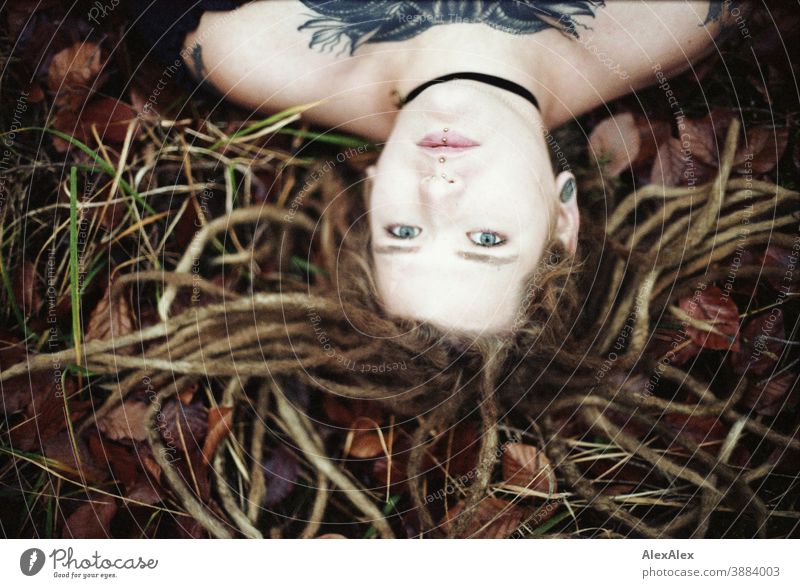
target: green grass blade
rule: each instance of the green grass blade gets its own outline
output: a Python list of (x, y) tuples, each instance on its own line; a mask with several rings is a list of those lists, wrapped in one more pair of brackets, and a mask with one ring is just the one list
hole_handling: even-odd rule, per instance
[[(17, 130), (19, 131), (34, 130), (48, 133), (60, 138), (82, 151), (94, 159), (104, 172), (112, 176), (116, 176), (116, 170), (110, 165), (97, 153), (81, 141), (69, 135), (57, 130), (45, 127), (27, 127)], [(132, 198), (149, 213), (153, 214), (156, 212), (146, 201), (127, 181), (120, 177), (119, 184), (123, 191)]]
[(69, 227), (70, 249), (69, 263), (70, 269), (70, 288), (72, 315), (73, 340), (76, 354), (76, 363), (79, 367), (82, 363), (81, 356), (81, 332), (80, 309), (80, 292), (78, 258), (77, 202), (77, 168), (72, 166), (70, 172), (70, 218)]

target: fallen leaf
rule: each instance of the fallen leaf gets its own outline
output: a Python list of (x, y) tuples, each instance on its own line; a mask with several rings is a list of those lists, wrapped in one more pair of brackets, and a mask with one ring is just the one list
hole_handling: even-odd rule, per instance
[(283, 501), (293, 491), (300, 472), (299, 464), (294, 454), (282, 445), (273, 449), (267, 458), (262, 462), (266, 481), (266, 492), (263, 503), (268, 507), (272, 507)]
[(162, 410), (156, 413), (156, 422), (161, 430), (164, 441), (182, 450), (184, 449), (183, 442), (187, 443), (185, 449), (201, 448), (208, 429), (208, 419), (205, 407), (199, 402), (195, 402), (189, 405), (184, 405), (172, 398), (163, 405)]
[(739, 314), (735, 303), (716, 286), (711, 285), (696, 294), (682, 298), (679, 303), (680, 307), (689, 317), (706, 325), (714, 331), (706, 330), (687, 324), (685, 329), (690, 338), (701, 347), (714, 350), (725, 350), (729, 348), (737, 352), (739, 348)]
[(145, 417), (149, 408), (147, 404), (136, 401), (126, 401), (113, 409), (106, 415), (97, 421), (98, 428), (105, 436), (112, 440), (130, 439), (136, 441), (145, 441), (147, 437), (145, 421)]
[(115, 340), (134, 331), (134, 316), (124, 295), (116, 296), (114, 300), (110, 300), (112, 286), (109, 282), (104, 294), (91, 313), (86, 330), (85, 341), (102, 340)]
[(426, 452), (422, 468), (422, 472), (431, 471), (442, 475), (445, 469), (449, 476), (456, 477), (473, 474), (478, 463), (478, 451), (479, 447), (478, 434), (474, 425), (469, 422), (462, 422), (443, 433), (430, 451)]
[(79, 112), (82, 106), (94, 90), (93, 85), (102, 67), (102, 57), (100, 45), (89, 41), (84, 42), (77, 42), (54, 55), (50, 63), (48, 74), (48, 87), (51, 91), (56, 93), (55, 104), (57, 108), (72, 112)]
[(129, 123), (134, 122), (132, 137), (136, 137), (138, 129), (138, 116), (131, 106), (113, 98), (103, 97), (91, 101), (81, 112), (74, 135), (78, 139), (86, 143), (94, 140), (94, 134), (91, 129), (94, 125), (97, 134), (103, 142), (119, 144), (123, 143), (127, 134)]
[(717, 172), (716, 168), (705, 164), (691, 152), (689, 148), (683, 146), (682, 141), (671, 136), (659, 149), (653, 162), (650, 177), (650, 183), (668, 186), (689, 186), (702, 184), (711, 180)]
[(596, 125), (589, 137), (589, 144), (596, 160), (600, 162), (604, 177), (615, 177), (630, 167), (637, 157), (640, 149), (640, 135), (632, 114), (627, 112), (607, 118)]
[(385, 454), (384, 442), (387, 448), (391, 446), (391, 433), (383, 434), (383, 443), (381, 440), (381, 433), (379, 433), (379, 425), (373, 420), (367, 417), (359, 417), (351, 424), (346, 445), (346, 456), (348, 455), (358, 459), (366, 459)]
[[(705, 416), (689, 415), (677, 413), (669, 413), (663, 416), (664, 421), (675, 433), (675, 437), (684, 436), (698, 444), (722, 441), (727, 435), (727, 429), (725, 425), (715, 417), (711, 416)], [(676, 442), (675, 449), (680, 447)], [(666, 440), (672, 444), (674, 440)]]
[(36, 313), (40, 307), (42, 302), (42, 298), (36, 277), (36, 270), (34, 265), (30, 260), (24, 259), (15, 272), (12, 284), (12, 290), (18, 306), (22, 312), (26, 317)]
[[(767, 280), (776, 290), (780, 290), (797, 282), (800, 282), (800, 272), (794, 272), (790, 275), (785, 269), (796, 266), (797, 258), (792, 256), (792, 251), (786, 248), (774, 245), (771, 245), (766, 248), (761, 256), (760, 260), (763, 267), (770, 267), (784, 270), (784, 273), (781, 277), (768, 277)], [(792, 280), (790, 285), (785, 279), (788, 274)]]
[(110, 523), (117, 511), (118, 507), (115, 499), (107, 496), (101, 496), (81, 505), (67, 518), (62, 534), (62, 538), (86, 539), (105, 539), (110, 538)]
[(504, 480), (506, 484), (524, 487), (543, 493), (557, 493), (556, 479), (550, 462), (545, 454), (532, 445), (517, 443), (510, 443), (505, 445), (502, 460), (502, 471)]
[(693, 157), (707, 165), (714, 166), (718, 166), (720, 147), (717, 142), (716, 136), (713, 128), (708, 118), (697, 120), (686, 118), (683, 121), (683, 128), (681, 132), (681, 141)]
[[(54, 467), (68, 473), (68, 477), (75, 480), (84, 480), (90, 484), (101, 483), (109, 477), (107, 469), (101, 467), (94, 458), (86, 442), (80, 437), (74, 439), (75, 445), (73, 446), (72, 439), (67, 431), (62, 431), (56, 435), (46, 440), (42, 445), (42, 454), (49, 459), (59, 463)], [(78, 448), (78, 460), (75, 455), (74, 447)]]
[(376, 402), (367, 400), (357, 399), (350, 399), (342, 397), (337, 397), (331, 394), (325, 394), (323, 397), (323, 409), (330, 425), (349, 428), (356, 418), (361, 417), (366, 417), (378, 422), (382, 422), (382, 411)]
[(730, 360), (734, 372), (740, 375), (745, 373), (759, 375), (763, 375), (773, 370), (786, 347), (786, 343), (781, 342), (785, 337), (784, 321), (780, 309), (773, 309), (773, 311), (763, 313), (747, 322), (741, 332), (741, 338), (745, 343), (739, 350), (731, 355)]
[[(49, 395), (50, 389), (55, 387), (55, 382), (53, 378), (42, 373), (23, 374), (4, 381), (0, 387), (0, 413), (10, 415), (29, 406), (38, 392), (45, 391)], [(28, 358), (28, 352), (22, 342), (15, 336), (6, 332), (0, 332), (0, 370), (6, 370), (17, 364), (26, 362)]]
[(742, 406), (752, 410), (761, 415), (772, 417), (784, 410), (793, 410), (797, 406), (800, 399), (800, 385), (798, 385), (798, 373), (789, 371), (769, 378), (765, 383), (752, 387), (745, 392), (741, 401)]
[[(486, 539), (507, 538), (518, 529), (525, 517), (526, 511), (520, 507), (504, 500), (491, 497), (487, 497), (480, 501), (474, 511), (468, 515), (472, 517), (464, 532), (464, 537)], [(448, 510), (442, 522), (443, 530), (448, 531), (454, 522), (462, 513), (465, 502), (461, 501)]]
[(734, 167), (738, 173), (749, 173), (762, 174), (770, 171), (775, 167), (785, 151), (788, 142), (789, 132), (788, 128), (778, 128), (761, 126), (749, 129), (746, 134), (746, 139), (736, 152), (734, 159)]
[(211, 464), (215, 452), (220, 443), (230, 432), (233, 420), (233, 412), (231, 407), (212, 407), (208, 413), (208, 433), (205, 439), (202, 452), (207, 463)]
[[(42, 446), (50, 439), (68, 427), (67, 417), (65, 415), (65, 406), (64, 395), (70, 396), (74, 385), (70, 377), (65, 380), (66, 385), (63, 389), (59, 388), (60, 384), (52, 376), (46, 379), (46, 383), (43, 390), (36, 390), (32, 395), (32, 401), (27, 405), (22, 422), (9, 429), (9, 434), (13, 447), (27, 451), (40, 451)], [(91, 401), (77, 401), (73, 399), (69, 402), (70, 414), (69, 420), (77, 422), (91, 405)]]
[(137, 448), (107, 440), (96, 434), (92, 434), (88, 440), (88, 449), (97, 464), (103, 464), (105, 471), (111, 473), (116, 481), (128, 488), (133, 486), (141, 476), (140, 461), (142, 456), (136, 453)]
[(666, 186), (675, 186), (681, 183), (685, 166), (685, 160), (681, 150), (681, 145), (679, 140), (673, 137), (669, 137), (659, 148), (653, 163), (650, 176), (651, 176), (651, 183)]

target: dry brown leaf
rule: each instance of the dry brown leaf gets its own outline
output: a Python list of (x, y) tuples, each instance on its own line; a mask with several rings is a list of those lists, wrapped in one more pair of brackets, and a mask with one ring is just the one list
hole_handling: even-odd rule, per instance
[(103, 496), (81, 505), (67, 518), (62, 534), (62, 538), (88, 539), (93, 538), (110, 538), (110, 523), (118, 509), (116, 500), (107, 496)]
[(134, 316), (124, 295), (116, 296), (112, 304), (110, 297), (112, 287), (109, 283), (103, 296), (91, 313), (85, 336), (85, 341), (100, 340), (115, 340), (134, 331)]
[(230, 432), (230, 428), (233, 421), (233, 412), (231, 407), (211, 407), (208, 413), (208, 432), (203, 445), (202, 453), (207, 463), (211, 463), (214, 454), (219, 444)]
[(667, 141), (662, 144), (659, 148), (653, 163), (651, 171), (651, 183), (667, 186), (675, 186), (682, 182), (685, 163), (680, 141), (674, 137), (670, 137)]
[[(472, 518), (465, 531), (464, 536), (471, 538), (489, 539), (506, 538), (513, 534), (524, 520), (526, 511), (520, 507), (501, 499), (489, 497), (482, 500), (471, 514)], [(465, 504), (461, 500), (447, 512), (442, 522), (443, 527), (446, 532), (450, 526), (461, 513)]]
[(773, 370), (776, 366), (786, 347), (783, 314), (779, 308), (777, 312), (763, 313), (747, 322), (741, 333), (745, 343), (738, 352), (731, 354), (730, 362), (734, 372), (738, 374), (747, 374), (764, 375)]
[(358, 459), (365, 459), (374, 457), (385, 454), (384, 446), (384, 442), (387, 448), (391, 446), (391, 432), (384, 435), (382, 442), (378, 423), (367, 417), (359, 417), (352, 423), (348, 437), (350, 441), (347, 448), (347, 454)]
[(135, 441), (145, 441), (147, 437), (145, 421), (148, 405), (137, 401), (126, 401), (115, 408), (104, 417), (97, 421), (98, 427), (103, 434), (108, 438), (116, 441), (124, 439), (131, 439)]
[(742, 405), (761, 415), (772, 417), (784, 410), (792, 410), (797, 406), (800, 395), (800, 387), (798, 383), (798, 373), (789, 371), (774, 376), (759, 386), (754, 386), (747, 390), (742, 400)]
[(746, 140), (738, 149), (734, 159), (734, 165), (739, 173), (752, 173), (759, 174), (768, 172), (774, 168), (785, 151), (788, 142), (789, 132), (787, 128), (777, 128), (762, 126), (749, 129), (746, 134)]
[(681, 299), (679, 303), (681, 309), (696, 321), (701, 322), (714, 330), (709, 331), (690, 325), (686, 325), (686, 331), (690, 338), (698, 345), (707, 349), (718, 350), (730, 349), (734, 351), (739, 351), (739, 313), (735, 303), (716, 286), (709, 286), (698, 295), (687, 296)]
[(671, 135), (671, 126), (669, 122), (661, 120), (654, 120), (640, 115), (635, 117), (636, 124), (640, 138), (640, 146), (638, 155), (633, 164), (635, 168), (652, 162), (652, 158), (656, 155), (660, 145), (664, 143)]
[(294, 489), (301, 469), (296, 456), (284, 444), (272, 449), (262, 464), (266, 481), (266, 493), (264, 497), (264, 504), (268, 507), (272, 507), (282, 502)]
[(604, 177), (615, 177), (630, 167), (637, 158), (641, 145), (640, 133), (631, 113), (623, 113), (605, 119), (595, 126), (589, 138), (589, 145), (595, 157), (602, 165)]
[[(554, 475), (552, 475), (552, 467), (546, 455), (535, 447), (531, 445), (518, 443), (509, 443), (505, 448), (502, 459), (502, 472), (506, 484), (524, 487), (538, 492), (547, 493), (551, 491), (555, 493), (557, 489)], [(553, 485), (552, 490), (550, 486), (551, 480)]]
[(48, 77), (48, 87), (51, 91), (56, 92), (55, 105), (59, 109), (75, 112), (80, 111), (82, 105), (93, 92), (93, 85), (102, 67), (102, 56), (100, 46), (94, 42), (78, 42), (54, 55), (49, 66)]
[(683, 128), (681, 132), (682, 141), (685, 141), (689, 152), (700, 161), (711, 166), (718, 166), (719, 148), (714, 130), (708, 118), (707, 117), (701, 120), (683, 119)]
[(34, 265), (30, 260), (26, 259), (20, 265), (15, 273), (12, 288), (18, 305), (24, 316), (29, 316), (35, 313), (41, 305), (42, 301), (42, 297), (36, 281), (36, 270)]

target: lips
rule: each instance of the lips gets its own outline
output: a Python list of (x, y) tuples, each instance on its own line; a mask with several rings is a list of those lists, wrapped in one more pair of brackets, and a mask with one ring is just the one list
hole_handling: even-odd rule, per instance
[(424, 148), (430, 149), (454, 151), (468, 149), (478, 147), (479, 143), (465, 136), (452, 131), (447, 132), (431, 133), (426, 135), (417, 145)]

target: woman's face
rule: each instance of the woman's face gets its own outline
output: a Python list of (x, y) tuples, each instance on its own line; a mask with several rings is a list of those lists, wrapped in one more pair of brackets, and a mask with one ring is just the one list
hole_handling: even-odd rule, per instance
[(369, 215), (377, 288), (389, 314), (427, 321), (447, 330), (474, 332), (499, 332), (512, 327), (527, 276), (533, 272), (554, 229), (570, 248), (577, 233), (577, 207), (560, 205), (541, 127), (530, 106), (519, 105), (515, 97), (482, 85), (461, 82), (432, 86), (401, 111), (376, 167), (369, 169), (372, 182)]

